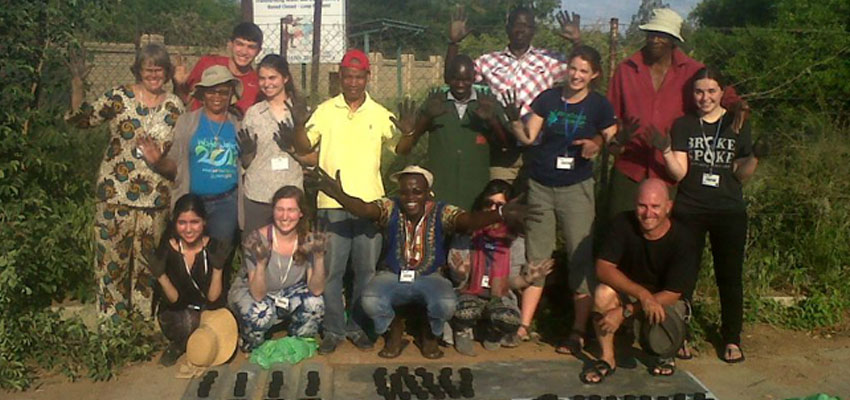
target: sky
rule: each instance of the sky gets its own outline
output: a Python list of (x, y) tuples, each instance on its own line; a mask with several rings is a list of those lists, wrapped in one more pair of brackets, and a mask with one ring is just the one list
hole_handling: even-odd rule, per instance
[[(578, 13), (581, 17), (582, 25), (593, 24), (600, 22), (607, 26), (610, 18), (615, 17), (619, 18), (620, 26), (627, 26), (631, 21), (632, 15), (636, 13), (642, 0), (562, 0), (562, 9)], [(678, 12), (683, 18), (687, 18), (687, 16), (700, 0), (665, 0), (664, 2), (669, 4), (671, 8)]]

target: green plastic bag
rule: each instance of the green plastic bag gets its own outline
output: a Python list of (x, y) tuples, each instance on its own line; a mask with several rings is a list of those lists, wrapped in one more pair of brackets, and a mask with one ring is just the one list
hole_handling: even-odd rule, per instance
[(802, 398), (798, 398), (786, 399), (787, 400), (842, 400), (838, 397), (836, 397), (821, 393), (813, 395)]
[(250, 358), (251, 362), (259, 365), (265, 369), (269, 369), (271, 365), (278, 363), (284, 363), (295, 364), (304, 359), (315, 356), (318, 346), (315, 339), (309, 338), (286, 337), (279, 339), (267, 341), (253, 351)]

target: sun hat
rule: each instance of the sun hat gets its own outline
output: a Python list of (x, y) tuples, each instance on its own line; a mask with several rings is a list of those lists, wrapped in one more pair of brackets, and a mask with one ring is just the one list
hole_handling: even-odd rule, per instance
[(676, 38), (681, 42), (685, 42), (681, 35), (681, 27), (683, 23), (682, 17), (674, 11), (668, 8), (658, 8), (653, 10), (652, 18), (645, 24), (639, 25), (639, 29), (643, 31), (650, 31), (666, 33)]
[(196, 83), (192, 92), (192, 97), (197, 97), (199, 87), (200, 88), (207, 88), (230, 82), (234, 82), (235, 94), (231, 99), (231, 104), (236, 103), (238, 99), (242, 96), (243, 89), (241, 81), (235, 77), (226, 66), (218, 65), (207, 67), (203, 72), (200, 82)]
[(685, 323), (682, 317), (676, 309), (674, 305), (665, 305), (664, 308), (666, 316), (663, 322), (654, 324), (645, 320), (641, 321), (640, 334), (642, 347), (647, 351), (662, 357), (670, 357), (674, 355), (684, 342), (686, 329)]
[(433, 174), (428, 170), (417, 165), (408, 165), (402, 170), (392, 174), (390, 177), (391, 181), (398, 183), (399, 179), (401, 175), (410, 174), (418, 174), (423, 176), (428, 184), (429, 188), (433, 186)]
[(186, 357), (189, 364), (201, 367), (209, 367), (222, 364), (228, 360), (236, 349), (238, 334), (237, 323), (232, 313), (226, 307), (215, 310), (201, 312), (199, 327), (189, 337), (186, 348)]
[(344, 55), (340, 64), (340, 67), (350, 68), (363, 70), (370, 71), (370, 63), (367, 55), (362, 51), (358, 49), (350, 49)]

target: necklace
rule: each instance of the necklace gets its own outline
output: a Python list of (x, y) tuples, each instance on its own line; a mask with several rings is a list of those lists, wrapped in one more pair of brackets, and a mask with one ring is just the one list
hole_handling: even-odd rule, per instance
[[(206, 114), (204, 118), (209, 129), (214, 135), (214, 143), (216, 148), (220, 148), (219, 141), (220, 141), (219, 136), (224, 126), (227, 121), (222, 121), (221, 123), (213, 122)], [(214, 130), (213, 125), (218, 123), (218, 128)]]

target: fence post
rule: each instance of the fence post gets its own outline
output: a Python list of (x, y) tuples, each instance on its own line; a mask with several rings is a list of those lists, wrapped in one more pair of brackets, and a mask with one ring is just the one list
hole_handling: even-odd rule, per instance
[(313, 31), (313, 40), (312, 47), (310, 88), (311, 92), (311, 98), (315, 101), (318, 94), (319, 74), (321, 46), (321, 32), (322, 10), (323, 0), (314, 0)]
[(241, 4), (242, 22), (253, 22), (253, 0), (241, 0)]
[[(610, 191), (608, 190), (609, 172), (609, 157), (608, 146), (602, 146), (600, 167), (601, 171), (600, 178), (600, 185), (602, 193), (605, 193), (604, 200), (602, 201), (605, 218), (611, 218), (607, 214), (608, 206), (610, 199)], [(617, 45), (619, 36), (618, 29), (618, 18), (611, 18), (610, 23), (609, 50), (609, 75), (608, 77), (609, 83), (612, 78), (617, 65)]]
[(288, 27), (285, 22), (285, 17), (280, 18), (280, 54), (283, 59), (287, 61), (288, 51), (288, 46), (289, 40)]

